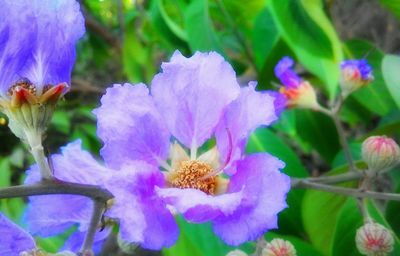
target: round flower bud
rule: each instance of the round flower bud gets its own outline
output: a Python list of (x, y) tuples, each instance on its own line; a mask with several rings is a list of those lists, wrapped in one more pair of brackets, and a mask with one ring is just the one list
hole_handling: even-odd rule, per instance
[(340, 84), (342, 91), (343, 96), (346, 97), (351, 93), (361, 88), (362, 87), (367, 85), (373, 80), (372, 69), (366, 60), (362, 59), (363, 60), (346, 60), (341, 63), (341, 77)]
[(389, 230), (388, 230), (383, 226), (377, 223), (367, 223), (357, 230), (356, 237), (356, 242), (357, 248), (361, 254), (369, 256), (383, 256), (387, 255), (393, 250), (393, 246), (394, 240), (392, 235)]
[(271, 242), (267, 243), (266, 247), (262, 250), (262, 256), (296, 256), (297, 254), (295, 249), (293, 245), (288, 241), (281, 239), (273, 239)]
[(228, 256), (247, 256), (249, 255), (244, 252), (240, 250), (233, 250), (235, 251), (231, 251), (227, 254), (225, 255)]
[(392, 167), (399, 162), (400, 156), (400, 149), (396, 142), (392, 139), (385, 136), (371, 136), (364, 141), (362, 145), (362, 156), (363, 160), (367, 163), (370, 170), (378, 171), (386, 169)]

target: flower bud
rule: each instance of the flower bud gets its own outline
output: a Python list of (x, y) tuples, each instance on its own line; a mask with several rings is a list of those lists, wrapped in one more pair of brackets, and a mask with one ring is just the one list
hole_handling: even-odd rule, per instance
[(392, 235), (389, 230), (388, 230), (383, 226), (377, 223), (366, 223), (361, 227), (357, 230), (356, 237), (356, 242), (357, 248), (361, 254), (369, 256), (383, 256), (387, 255), (393, 250), (393, 246), (394, 240)]
[(296, 256), (297, 254), (295, 249), (293, 245), (288, 241), (281, 239), (276, 238), (276, 239), (271, 240), (273, 241), (267, 243), (266, 247), (262, 250), (262, 256)]
[(29, 80), (25, 79), (17, 82), (9, 89), (7, 97), (0, 97), (0, 110), (4, 112), (9, 118), (9, 126), (10, 128), (16, 136), (26, 141), (30, 138), (27, 138), (28, 134), (36, 134), (40, 136), (44, 133), (50, 121), (56, 104), (60, 97), (64, 95), (68, 88), (67, 84), (63, 83), (53, 86), (45, 86), (39, 94), (38, 89)]
[(228, 256), (247, 256), (249, 255), (244, 252), (240, 250), (233, 250), (235, 251), (231, 251), (227, 254), (225, 255)]
[(364, 141), (362, 145), (362, 157), (364, 161), (368, 164), (369, 169), (375, 171), (379, 171), (387, 169), (393, 166), (399, 162), (400, 156), (400, 149), (396, 142), (392, 139), (385, 136), (371, 136)]
[(298, 107), (305, 108), (318, 109), (319, 106), (314, 88), (306, 81), (303, 81), (292, 68), (294, 64), (294, 60), (288, 57), (283, 57), (278, 63), (275, 68), (275, 74), (279, 79), (283, 85), (279, 90), (281, 94), (285, 96), (286, 100), (287, 107)]
[(346, 60), (341, 63), (341, 78), (340, 83), (342, 90), (343, 97), (347, 97), (351, 93), (356, 90), (360, 89), (362, 87), (367, 85), (374, 79), (372, 73), (372, 68), (365, 59), (360, 60)]

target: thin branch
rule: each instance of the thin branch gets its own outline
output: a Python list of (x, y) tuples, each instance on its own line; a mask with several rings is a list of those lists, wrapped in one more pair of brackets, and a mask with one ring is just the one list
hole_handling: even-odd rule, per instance
[(352, 157), (349, 145), (346, 139), (345, 132), (341, 123), (338, 116), (335, 114), (331, 115), (332, 119), (333, 120), (337, 130), (340, 142), (341, 145), (346, 159), (350, 167), (350, 170), (354, 172), (355, 171), (357, 171), (357, 169), (354, 162), (353, 157)]
[(295, 184), (295, 188), (308, 188), (323, 191), (349, 196), (357, 198), (366, 198), (384, 200), (400, 201), (400, 194), (392, 193), (385, 193), (369, 191), (363, 191), (363, 190), (340, 187), (312, 182), (305, 180), (298, 180)]
[(305, 180), (310, 182), (314, 182), (326, 184), (335, 184), (350, 181), (358, 180), (364, 177), (364, 173), (360, 171), (356, 172), (350, 172), (342, 174), (331, 176), (309, 177), (311, 178), (300, 179), (292, 178), (292, 186), (296, 186), (296, 184)]
[(91, 199), (105, 203), (114, 197), (109, 191), (99, 186), (93, 185), (86, 185), (68, 182), (57, 180), (43, 180), (38, 183), (14, 186), (9, 187), (0, 189), (0, 199), (20, 197), (35, 196), (39, 195), (62, 194), (79, 195), (91, 198)]
[(93, 209), (89, 227), (84, 240), (81, 250), (81, 255), (94, 255), (92, 250), (92, 246), (94, 242), (95, 235), (97, 230), (103, 214), (105, 210), (105, 203), (100, 201), (93, 200)]

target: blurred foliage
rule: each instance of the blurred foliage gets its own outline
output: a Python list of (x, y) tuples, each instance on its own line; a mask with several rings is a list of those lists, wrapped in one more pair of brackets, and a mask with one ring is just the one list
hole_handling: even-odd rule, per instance
[[(250, 0), (246, 1), (224, 0), (81, 0), (82, 8), (86, 18), (87, 35), (79, 44), (71, 91), (59, 106), (48, 130), (46, 145), (49, 152), (57, 152), (59, 147), (76, 139), (81, 139), (85, 148), (97, 155), (102, 143), (96, 138), (95, 118), (91, 112), (99, 103), (99, 99), (107, 86), (117, 82), (150, 83), (152, 78), (159, 70), (160, 63), (167, 60), (176, 49), (189, 56), (196, 51), (216, 51), (223, 55), (233, 66), (241, 83), (245, 84), (252, 79), (259, 82), (258, 89), (277, 89), (277, 81), (273, 74), (274, 65), (281, 57), (288, 55), (296, 58), (299, 63), (298, 71), (318, 89), (320, 101), (328, 105), (338, 91), (339, 63), (344, 59), (365, 57), (374, 69), (374, 82), (351, 96), (343, 107), (341, 118), (345, 123), (355, 159), (359, 159), (360, 144), (367, 135), (384, 134), (400, 139), (400, 56), (379, 48), (373, 38), (352, 38), (348, 40), (341, 39), (339, 35), (344, 33), (335, 27), (335, 18), (340, 17), (341, 13), (332, 13), (336, 1), (308, 0)], [(265, 235), (268, 240), (279, 236), (295, 243), (299, 256), (324, 255), (359, 255), (355, 248), (354, 236), (356, 230), (361, 224), (361, 217), (353, 199), (315, 191), (292, 190), (288, 198), (289, 207), (280, 216), (280, 228)], [(248, 152), (266, 151), (281, 158), (286, 164), (285, 172), (291, 176), (298, 177), (342, 172), (347, 170), (335, 127), (330, 119), (312, 111), (295, 109), (284, 112), (281, 119), (272, 127), (258, 129), (250, 138), (247, 148)], [(176, 245), (161, 252), (166, 256), (220, 256), (232, 249), (214, 236), (209, 225), (192, 225), (179, 220), (181, 235)], [(0, 162), (0, 186), (4, 187), (22, 182), (25, 171), (32, 162), (27, 151), (7, 129), (5, 116), (0, 116), (0, 139), (2, 143)], [(368, 210), (378, 221), (400, 235), (400, 225), (398, 215), (400, 203), (396, 202), (374, 204), (370, 202)], [(21, 220), (25, 205), (23, 199), (10, 199), (0, 201), (0, 211), (16, 221)], [(382, 16), (393, 15), (400, 19), (400, 5), (398, 1), (382, 0), (378, 6)], [(56, 238), (41, 239), (39, 243), (45, 250), (56, 251), (63, 243), (64, 235)], [(400, 174), (386, 177), (392, 191), (400, 191)], [(254, 249), (254, 243), (249, 243), (240, 248), (248, 252)], [(400, 255), (398, 239), (392, 255)]]

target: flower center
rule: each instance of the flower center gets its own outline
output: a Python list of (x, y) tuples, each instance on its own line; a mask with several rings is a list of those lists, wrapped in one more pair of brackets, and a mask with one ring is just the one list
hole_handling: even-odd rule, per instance
[(8, 93), (9, 97), (10, 95), (11, 97), (18, 88), (23, 88), (29, 91), (32, 95), (36, 95), (36, 86), (33, 84), (27, 79), (22, 79), (18, 81), (9, 88)]
[(180, 163), (177, 169), (172, 172), (167, 179), (169, 183), (172, 187), (180, 188), (184, 189), (185, 188), (199, 189), (205, 193), (211, 195), (215, 194), (217, 186), (217, 180), (215, 176), (206, 176), (214, 171), (209, 164), (202, 162), (194, 160), (185, 160)]

